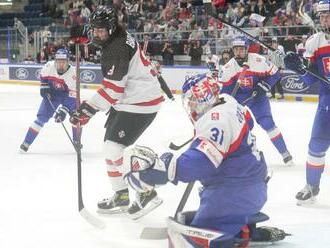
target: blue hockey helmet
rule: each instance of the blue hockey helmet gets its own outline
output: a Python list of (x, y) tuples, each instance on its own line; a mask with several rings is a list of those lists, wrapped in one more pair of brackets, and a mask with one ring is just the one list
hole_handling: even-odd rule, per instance
[(197, 121), (198, 119), (218, 102), (219, 98), (219, 88), (218, 84), (208, 78), (207, 78), (205, 74), (195, 76), (190, 80), (188, 79), (183, 86), (182, 103), (184, 108), (193, 122)]
[(238, 36), (235, 38), (234, 39), (232, 43), (233, 48), (234, 47), (238, 46), (242, 46), (248, 48), (249, 44), (249, 40), (246, 37), (242, 36)]
[[(233, 51), (235, 59), (240, 66), (242, 66), (247, 59), (248, 50), (249, 46), (249, 40), (245, 37), (239, 36), (235, 38), (232, 43), (233, 49)], [(242, 49), (243, 48), (245, 49)]]
[(57, 50), (55, 54), (55, 60), (69, 60), (69, 52), (68, 50), (64, 48), (61, 48)]
[(55, 64), (57, 72), (60, 75), (64, 74), (69, 68), (69, 52), (68, 50), (64, 48), (61, 48), (57, 50), (55, 54)]
[(330, 0), (320, 0), (319, 2), (318, 0), (317, 8), (317, 12), (319, 13), (326, 12), (330, 12)]

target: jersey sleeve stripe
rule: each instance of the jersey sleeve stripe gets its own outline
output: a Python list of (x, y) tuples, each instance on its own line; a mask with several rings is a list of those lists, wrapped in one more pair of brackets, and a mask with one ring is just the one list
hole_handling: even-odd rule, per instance
[(103, 86), (108, 89), (110, 89), (117, 93), (124, 93), (124, 87), (121, 87), (112, 82), (108, 81), (104, 79), (102, 82)]
[(42, 76), (40, 77), (41, 81), (46, 82), (53, 81), (51, 82), (56, 82), (62, 84), (66, 83), (63, 81), (65, 80), (52, 76), (48, 76), (42, 77)]
[(101, 88), (101, 89), (98, 90), (98, 94), (101, 96), (111, 104), (113, 105), (114, 104), (118, 101), (118, 99), (114, 99), (107, 94), (105, 90)]
[(226, 155), (228, 155), (232, 153), (237, 150), (242, 142), (243, 139), (245, 135), (248, 131), (249, 129), (248, 125), (245, 121), (245, 123), (238, 137), (230, 146)]
[(138, 103), (133, 104), (133, 105), (140, 106), (150, 106), (157, 105), (165, 100), (163, 96), (160, 97), (150, 101)]

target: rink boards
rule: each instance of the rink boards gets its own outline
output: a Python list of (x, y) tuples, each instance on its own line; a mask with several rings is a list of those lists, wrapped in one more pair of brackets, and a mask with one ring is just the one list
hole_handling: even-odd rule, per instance
[[(0, 64), (0, 83), (30, 85), (39, 85), (40, 72), (43, 65), (41, 64)], [(299, 76), (288, 70), (284, 70), (281, 72), (282, 76), (281, 83), (285, 93), (285, 99), (293, 101), (303, 101), (314, 102), (318, 101), (318, 83), (311, 86), (307, 86), (300, 80)], [(207, 72), (209, 70), (205, 67), (179, 66), (162, 66), (162, 75), (166, 81), (173, 93), (181, 94), (181, 86), (186, 79), (194, 75)], [(80, 80), (82, 88), (98, 88), (103, 78), (100, 66), (98, 65), (83, 65), (80, 69)]]

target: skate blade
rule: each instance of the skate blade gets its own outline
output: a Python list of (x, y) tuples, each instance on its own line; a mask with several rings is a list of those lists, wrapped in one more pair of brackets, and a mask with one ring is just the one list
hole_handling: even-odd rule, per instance
[(307, 200), (298, 200), (297, 202), (297, 206), (310, 206), (316, 203), (316, 199), (317, 198), (313, 197)]
[(146, 215), (152, 211), (152, 210), (156, 208), (160, 205), (162, 204), (163, 200), (161, 198), (157, 197), (154, 198), (154, 199), (147, 204), (144, 208), (137, 212), (133, 214), (129, 214), (130, 218), (134, 220), (136, 220)]
[(110, 209), (102, 209), (98, 208), (97, 211), (97, 213), (102, 214), (109, 214), (107, 215), (118, 214), (127, 213), (128, 209), (128, 206), (123, 206), (125, 207), (117, 207)]
[(290, 167), (296, 166), (295, 165), (295, 163), (291, 160), (292, 161), (287, 161), (289, 162), (285, 163), (285, 166)]

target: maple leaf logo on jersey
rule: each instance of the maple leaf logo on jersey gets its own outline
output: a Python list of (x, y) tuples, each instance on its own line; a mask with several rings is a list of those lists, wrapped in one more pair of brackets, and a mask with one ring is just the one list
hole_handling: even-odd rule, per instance
[(219, 113), (217, 112), (213, 112), (211, 115), (211, 120), (219, 120)]
[(112, 75), (113, 75), (115, 67), (114, 64), (109, 70), (107, 73), (107, 75), (111, 76)]
[(330, 73), (330, 57), (325, 57), (323, 58), (322, 59), (323, 67), (324, 71), (326, 74)]

